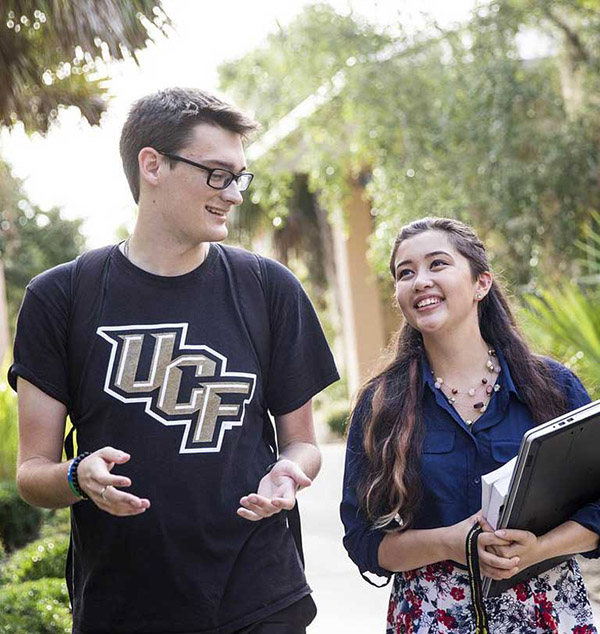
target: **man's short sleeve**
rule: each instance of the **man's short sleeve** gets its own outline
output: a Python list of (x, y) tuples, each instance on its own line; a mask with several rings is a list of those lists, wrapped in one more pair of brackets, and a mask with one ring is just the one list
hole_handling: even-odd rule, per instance
[(54, 268), (34, 278), (27, 288), (20, 310), (17, 325), (14, 348), (14, 362), (9, 369), (8, 380), (13, 389), (17, 390), (17, 378), (21, 377), (31, 383), (50, 396), (69, 407), (67, 340), (68, 327), (71, 263)]
[(300, 283), (286, 267), (272, 260), (263, 258), (271, 332), (271, 349), (269, 369), (266, 390), (267, 405), (273, 416), (282, 415), (291, 412), (300, 407), (319, 392), (339, 378), (333, 358), (315, 311)]

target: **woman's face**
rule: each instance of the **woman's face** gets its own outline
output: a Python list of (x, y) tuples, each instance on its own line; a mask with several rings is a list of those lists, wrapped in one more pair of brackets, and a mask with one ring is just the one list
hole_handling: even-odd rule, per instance
[(474, 279), (467, 259), (457, 251), (444, 231), (436, 230), (428, 230), (402, 242), (396, 252), (395, 259), (396, 298), (406, 320), (424, 335), (452, 332), (458, 328), (467, 325), (477, 326), (477, 306), (479, 301), (478, 294), (483, 298), (491, 286), (492, 278), (491, 273), (484, 273)]

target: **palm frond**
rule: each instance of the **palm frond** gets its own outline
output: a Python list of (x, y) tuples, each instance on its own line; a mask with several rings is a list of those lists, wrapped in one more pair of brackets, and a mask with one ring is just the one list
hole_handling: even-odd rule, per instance
[[(101, 52), (102, 43), (107, 45), (111, 59), (123, 59), (125, 55), (135, 56), (137, 50), (144, 48), (151, 37), (146, 23), (151, 23), (158, 29), (164, 32), (171, 22), (162, 9), (160, 0), (129, 0), (125, 2), (117, 0), (79, 0), (75, 3), (71, 0), (4, 0), (2, 12), (3, 23), (9, 18), (18, 24), (23, 16), (32, 24), (38, 21), (40, 31), (43, 27), (50, 32), (44, 38), (60, 48), (63, 53), (70, 54), (77, 46), (95, 56)], [(22, 28), (19, 33), (24, 33), (26, 29)]]
[(554, 289), (542, 291), (537, 296), (525, 296), (525, 302), (528, 309), (525, 316), (528, 325), (527, 329), (531, 337), (544, 347), (546, 352), (565, 361), (575, 359), (591, 390), (600, 388), (600, 295), (597, 290), (584, 291), (575, 284), (568, 283)]
[(587, 255), (587, 258), (578, 258), (577, 262), (583, 269), (588, 271), (589, 275), (582, 277), (580, 281), (589, 283), (588, 280), (596, 280), (600, 274), (600, 214), (597, 210), (592, 210), (588, 221), (584, 228), (585, 242), (581, 240), (574, 241), (575, 246), (582, 252)]
[(168, 17), (162, 12), (160, 0), (133, 0), (129, 2), (118, 2), (114, 0), (80, 0), (76, 2), (65, 0), (5, 0), (0, 9), (0, 124), (9, 127), (22, 120), (27, 131), (46, 132), (60, 105), (76, 105), (90, 124), (97, 124), (106, 107), (105, 90), (98, 79), (91, 79), (97, 70), (97, 60), (122, 59), (129, 56), (137, 60), (136, 53), (147, 45), (152, 38), (152, 30), (165, 33), (170, 24)]

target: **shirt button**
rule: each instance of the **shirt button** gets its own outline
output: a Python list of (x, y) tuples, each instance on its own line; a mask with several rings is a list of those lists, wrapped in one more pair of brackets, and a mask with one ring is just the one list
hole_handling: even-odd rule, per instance
[(474, 481), (474, 484), (479, 485), (481, 481), (480, 477), (475, 477), (473, 481)]

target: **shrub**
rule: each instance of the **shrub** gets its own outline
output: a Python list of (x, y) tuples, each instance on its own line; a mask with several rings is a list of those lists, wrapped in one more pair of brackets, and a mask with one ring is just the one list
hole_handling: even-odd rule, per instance
[[(13, 479), (16, 471), (16, 461), (18, 441), (18, 430), (17, 399), (16, 395), (9, 387), (5, 381), (0, 381), (0, 481)], [(1, 376), (5, 377), (7, 368), (0, 366)]]
[(335, 435), (340, 437), (344, 436), (349, 415), (349, 410), (346, 403), (341, 403), (331, 407), (325, 416), (325, 421), (330, 431)]
[(45, 515), (40, 533), (40, 537), (54, 537), (58, 535), (69, 535), (70, 531), (70, 507), (57, 509), (45, 511), (44, 515)]
[(315, 421), (319, 425), (325, 424), (333, 436), (341, 437), (345, 434), (346, 423), (349, 412), (349, 402), (347, 385), (343, 379), (331, 385), (315, 397), (314, 404)]
[(0, 487), (0, 537), (7, 552), (9, 553), (33, 540), (39, 535), (39, 531), (43, 517), (43, 511), (28, 504), (21, 499), (13, 482), (1, 482)]
[(13, 584), (40, 579), (46, 577), (63, 579), (65, 574), (65, 565), (69, 542), (69, 535), (59, 534), (54, 537), (48, 537), (37, 540), (11, 555), (2, 570), (2, 579), (4, 583)]
[(14, 585), (10, 584), (0, 588), (0, 634), (66, 634), (71, 633), (72, 619), (69, 607), (68, 593), (64, 581), (52, 578), (32, 581)]

